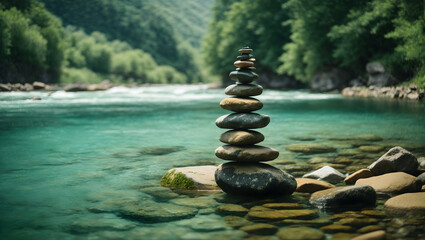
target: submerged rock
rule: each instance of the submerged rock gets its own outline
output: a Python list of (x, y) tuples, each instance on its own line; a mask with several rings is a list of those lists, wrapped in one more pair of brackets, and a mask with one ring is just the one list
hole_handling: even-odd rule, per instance
[(217, 190), (218, 188), (214, 178), (214, 174), (217, 168), (216, 166), (195, 166), (191, 167), (176, 168), (171, 169), (165, 173), (161, 180), (161, 185), (174, 188), (181, 189), (185, 189), (192, 190), (196, 189), (201, 190)]
[(329, 166), (325, 166), (313, 172), (305, 174), (303, 177), (304, 178), (309, 178), (313, 179), (326, 181), (332, 183), (338, 183), (344, 180), (345, 179), (345, 175), (344, 175), (335, 169)]
[(381, 193), (393, 195), (409, 192), (415, 192), (420, 191), (421, 185), (420, 181), (415, 177), (406, 173), (402, 172), (397, 172), (393, 173), (389, 173), (381, 175), (368, 178), (360, 179), (356, 181), (355, 185), (367, 185), (372, 187), (377, 193)]
[(353, 238), (350, 240), (383, 240), (387, 239), (386, 236), (386, 232), (382, 230), (377, 230), (379, 231), (376, 231), (360, 235)]
[(275, 159), (279, 156), (279, 152), (275, 149), (266, 147), (253, 145), (254, 146), (240, 147), (231, 145), (219, 146), (215, 151), (215, 155), (219, 158), (226, 160), (231, 160), (241, 162), (252, 162), (269, 161)]
[(264, 195), (268, 194), (283, 195), (288, 195), (293, 193), (296, 188), (296, 181), (291, 175), (281, 170), (266, 164), (258, 163), (244, 163), (230, 162), (219, 165), (215, 173), (215, 179), (219, 187), (224, 191), (239, 195)]
[(409, 172), (413, 171), (417, 169), (419, 164), (416, 158), (413, 154), (401, 147), (398, 146), (391, 149), (377, 160), (368, 167), (375, 175), (379, 175), (392, 172)]
[(270, 221), (274, 221), (286, 219), (310, 219), (314, 218), (318, 216), (318, 214), (317, 210), (301, 209), (292, 209), (288, 210), (250, 210), (247, 215), (249, 219), (256, 220)]
[(284, 228), (280, 230), (277, 234), (278, 238), (282, 240), (320, 240), (325, 239), (325, 234), (321, 231), (313, 228), (305, 227), (291, 227), (287, 228)]
[(165, 155), (180, 151), (184, 150), (186, 148), (182, 146), (172, 146), (170, 147), (151, 147), (145, 148), (139, 151), (139, 154), (146, 155)]
[(165, 203), (156, 203), (148, 204), (145, 202), (141, 205), (137, 204), (133, 205), (126, 205), (119, 209), (117, 214), (125, 218), (132, 219), (144, 222), (150, 223), (165, 222), (177, 220), (181, 219), (190, 218), (194, 216), (198, 213), (198, 209), (194, 208)]
[(218, 207), (216, 210), (217, 213), (226, 215), (243, 216), (247, 214), (249, 210), (246, 208), (242, 206), (235, 204), (226, 204)]
[(368, 186), (348, 186), (344, 187), (338, 187), (320, 191), (313, 193), (310, 198), (310, 203), (318, 207), (323, 208), (335, 208), (343, 206), (370, 206), (375, 204), (376, 200), (376, 192), (372, 187)]
[(363, 152), (378, 153), (384, 150), (384, 147), (380, 146), (368, 145), (364, 145), (366, 146), (361, 146), (360, 145), (359, 150)]
[(300, 152), (306, 154), (325, 153), (331, 152), (335, 152), (337, 150), (333, 147), (323, 145), (315, 144), (293, 144), (291, 145), (285, 147), (285, 148), (290, 151), (295, 152)]
[(259, 224), (248, 225), (240, 228), (240, 230), (251, 234), (262, 235), (272, 235), (276, 233), (278, 231), (278, 227), (270, 224), (261, 223), (257, 223)]

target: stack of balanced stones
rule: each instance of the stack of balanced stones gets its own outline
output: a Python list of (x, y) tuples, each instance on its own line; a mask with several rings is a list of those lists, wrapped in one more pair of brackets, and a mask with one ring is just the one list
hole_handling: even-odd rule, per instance
[(274, 160), (279, 156), (279, 152), (272, 148), (256, 145), (264, 140), (264, 135), (252, 129), (264, 128), (269, 124), (270, 120), (269, 116), (252, 112), (259, 110), (263, 107), (263, 103), (252, 96), (262, 95), (263, 89), (260, 85), (251, 83), (257, 80), (259, 76), (253, 71), (255, 59), (251, 55), (253, 50), (247, 47), (238, 50), (240, 54), (234, 64), (237, 68), (229, 74), (229, 78), (237, 82), (229, 86), (225, 90), (225, 94), (231, 96), (221, 101), (220, 106), (224, 109), (234, 112), (220, 117), (216, 120), (216, 124), (219, 128), (232, 129), (220, 135), (220, 141), (227, 144), (216, 149), (214, 154), (220, 159), (233, 161), (219, 165), (215, 173), (215, 178), (216, 182), (221, 189), (229, 194), (246, 195), (290, 194), (296, 190), (296, 181), (292, 176), (281, 170), (267, 164), (259, 163), (261, 162)]

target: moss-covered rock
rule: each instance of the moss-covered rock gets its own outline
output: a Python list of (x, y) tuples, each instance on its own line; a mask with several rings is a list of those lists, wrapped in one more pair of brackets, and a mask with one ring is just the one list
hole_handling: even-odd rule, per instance
[(178, 189), (187, 190), (215, 190), (219, 189), (215, 182), (214, 175), (216, 168), (215, 166), (194, 166), (192, 167), (175, 168), (168, 171), (164, 174), (161, 180), (161, 185), (164, 186)]

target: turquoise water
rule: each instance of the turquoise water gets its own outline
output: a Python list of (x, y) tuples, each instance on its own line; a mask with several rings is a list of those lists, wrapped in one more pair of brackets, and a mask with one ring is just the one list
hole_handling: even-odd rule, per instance
[[(222, 90), (208, 90), (203, 85), (191, 86), (169, 86), (138, 88), (117, 87), (103, 92), (91, 92), (71, 93), (61, 91), (51, 92), (22, 92), (0, 93), (0, 239), (210, 239), (215, 238), (242, 239), (249, 234), (228, 225), (223, 216), (215, 214), (215, 208), (224, 202), (225, 194), (219, 193), (197, 195), (178, 193), (160, 187), (160, 178), (169, 168), (198, 165), (217, 165), (223, 162), (214, 156), (214, 149), (222, 144), (217, 139), (223, 131), (215, 126), (214, 119), (228, 112), (219, 108), (219, 101), (226, 97)], [(305, 91), (278, 91), (266, 90), (264, 94), (258, 97), (265, 105), (259, 112), (271, 116), (271, 124), (260, 131), (267, 137), (262, 145), (274, 147), (282, 152), (275, 166), (289, 170), (306, 165), (307, 160), (315, 156), (334, 158), (341, 153), (359, 151), (344, 139), (373, 134), (381, 137), (383, 141), (366, 143), (382, 146), (386, 149), (396, 145), (406, 146), (418, 156), (425, 156), (425, 105), (421, 103), (389, 100), (344, 98), (335, 94), (311, 94)], [(148, 207), (170, 207), (183, 205), (175, 199), (194, 199), (206, 200), (206, 205), (199, 206), (196, 215), (189, 218), (152, 223), (130, 219), (113, 211), (93, 211), (100, 205), (113, 201), (121, 203), (129, 202)], [(313, 155), (304, 155), (287, 151), (284, 146), (296, 143), (317, 143), (331, 145), (339, 149), (336, 153)], [(377, 158), (382, 153), (363, 153), (365, 165)], [(298, 141), (292, 137), (313, 137), (310, 142)], [(41, 101), (28, 100), (34, 96), (41, 96)], [(287, 166), (286, 160), (295, 161), (293, 165)], [(302, 167), (293, 175), (301, 174)]]

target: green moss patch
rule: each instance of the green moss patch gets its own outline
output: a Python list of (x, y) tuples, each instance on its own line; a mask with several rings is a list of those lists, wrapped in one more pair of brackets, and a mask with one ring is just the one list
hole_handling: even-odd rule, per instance
[(180, 189), (187, 189), (185, 190), (195, 189), (195, 185), (193, 181), (181, 172), (175, 173), (175, 170), (173, 170), (170, 172), (165, 173), (161, 180), (161, 185), (163, 186), (175, 188)]

